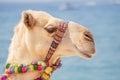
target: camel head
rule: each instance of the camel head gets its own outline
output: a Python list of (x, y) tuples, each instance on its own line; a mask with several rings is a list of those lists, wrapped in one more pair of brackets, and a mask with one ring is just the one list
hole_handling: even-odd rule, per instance
[[(45, 12), (40, 11), (36, 11), (28, 10), (29, 11), (25, 11), (22, 13), (22, 17), (19, 23), (16, 27), (15, 29), (15, 33), (13, 37), (12, 42), (10, 49), (10, 51), (12, 47), (13, 49), (15, 45), (19, 46), (19, 47), (23, 47), (23, 49), (21, 48), (21, 52), (22, 50), (24, 51), (20, 53), (27, 52), (27, 54), (31, 55), (33, 55), (28, 57), (32, 60), (34, 56), (35, 57), (34, 59), (40, 59), (44, 59), (50, 46), (53, 39), (54, 34), (55, 34), (57, 29), (60, 24), (60, 23), (62, 20), (58, 18), (56, 18)], [(86, 28), (82, 26), (81, 25), (71, 21), (69, 21), (68, 26), (68, 28), (62, 40), (57, 49), (52, 57), (51, 61), (53, 61), (53, 62), (58, 58), (64, 56), (79, 56), (85, 59), (90, 59), (95, 53), (95, 45), (92, 33)], [(22, 57), (24, 58), (23, 55)], [(24, 54), (25, 56), (25, 53)]]

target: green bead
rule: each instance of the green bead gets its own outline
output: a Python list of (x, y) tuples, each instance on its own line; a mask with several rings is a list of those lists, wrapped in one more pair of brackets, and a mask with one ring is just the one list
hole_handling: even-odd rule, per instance
[(15, 64), (15, 67), (19, 66), (17, 65), (19, 64)]
[(20, 67), (18, 67), (18, 72), (21, 73), (22, 72), (22, 68)]
[(28, 63), (28, 66), (32, 65), (30, 64), (32, 63)]
[(37, 66), (38, 65), (34, 64), (34, 70), (37, 70)]
[(10, 67), (10, 64), (8, 62), (6, 65), (6, 69)]
[(26, 64), (23, 64), (23, 66), (26, 66)]

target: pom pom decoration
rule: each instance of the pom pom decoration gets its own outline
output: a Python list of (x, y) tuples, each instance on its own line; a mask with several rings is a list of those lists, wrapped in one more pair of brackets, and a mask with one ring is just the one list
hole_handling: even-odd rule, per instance
[(46, 65), (47, 64), (43, 61), (34, 61), (34, 62), (23, 64), (13, 64), (7, 63), (5, 66), (5, 73), (8, 74), (21, 73), (25, 73), (29, 71), (33, 71), (36, 70), (41, 71), (45, 69)]
[(7, 75), (1, 75), (0, 78), (0, 80), (9, 80)]

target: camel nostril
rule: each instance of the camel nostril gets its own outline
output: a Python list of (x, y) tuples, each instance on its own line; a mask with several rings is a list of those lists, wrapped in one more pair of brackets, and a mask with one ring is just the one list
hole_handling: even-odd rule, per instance
[(93, 37), (91, 33), (87, 31), (88, 32), (84, 32), (85, 39), (89, 41), (94, 42), (94, 41)]

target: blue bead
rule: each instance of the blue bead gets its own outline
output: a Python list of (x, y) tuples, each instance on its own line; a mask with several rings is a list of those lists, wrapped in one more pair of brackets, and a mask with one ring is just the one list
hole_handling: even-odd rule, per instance
[(58, 67), (59, 69), (62, 65), (60, 62), (58, 65)]
[(44, 66), (42, 66), (42, 70), (45, 70), (46, 67)]
[(44, 80), (41, 76), (39, 80)]
[(34, 64), (38, 64), (37, 60), (36, 62), (35, 60)]
[(14, 67), (11, 67), (10, 70), (11, 73), (14, 73)]
[(20, 67), (23, 67), (23, 64), (20, 64)]
[(27, 72), (29, 70), (29, 66), (25, 66), (25, 71)]

